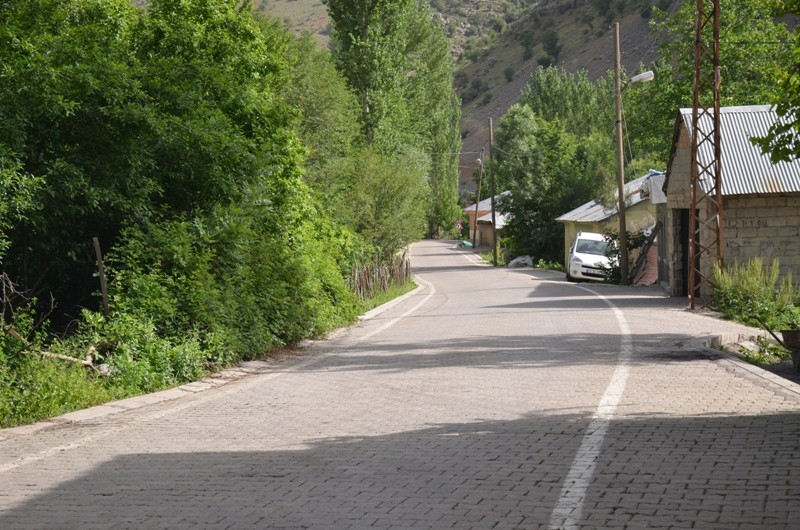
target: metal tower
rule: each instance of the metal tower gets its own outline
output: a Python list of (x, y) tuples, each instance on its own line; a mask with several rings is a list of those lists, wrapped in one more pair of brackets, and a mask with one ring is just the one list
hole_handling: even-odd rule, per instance
[(691, 168), (691, 192), (689, 250), (689, 286), (690, 308), (694, 309), (699, 301), (704, 308), (710, 304), (713, 290), (713, 262), (709, 258), (713, 256), (718, 264), (722, 264), (723, 258), (721, 144), (720, 109), (720, 61), (719, 44), (720, 22), (720, 0), (697, 0), (697, 10), (693, 94)]

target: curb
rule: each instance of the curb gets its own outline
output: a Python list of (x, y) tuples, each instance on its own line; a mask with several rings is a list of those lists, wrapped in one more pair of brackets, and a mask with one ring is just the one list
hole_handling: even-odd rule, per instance
[(717, 355), (720, 355), (720, 359), (732, 365), (735, 369), (744, 371), (751, 376), (761, 379), (770, 384), (775, 385), (788, 392), (800, 397), (800, 385), (760, 367), (747, 362), (742, 359), (728, 349), (730, 345), (737, 344), (743, 341), (751, 340), (755, 340), (755, 337), (732, 333), (720, 334), (697, 341), (703, 348)]

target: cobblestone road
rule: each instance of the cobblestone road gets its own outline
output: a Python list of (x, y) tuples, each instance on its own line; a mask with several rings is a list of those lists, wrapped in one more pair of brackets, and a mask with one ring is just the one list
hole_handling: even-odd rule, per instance
[(250, 363), (221, 377), (163, 393), (106, 405), (35, 425), (0, 431), (0, 528), (658, 528), (799, 528), (800, 520), (800, 387), (704, 347), (702, 342), (715, 335), (759, 332), (684, 310), (684, 302), (667, 298), (657, 289), (566, 283), (562, 275), (546, 271), (493, 269), (476, 263), (473, 255), (443, 241), (415, 244), (412, 260), (421, 287), (412, 294), (330, 338), (271, 361)]

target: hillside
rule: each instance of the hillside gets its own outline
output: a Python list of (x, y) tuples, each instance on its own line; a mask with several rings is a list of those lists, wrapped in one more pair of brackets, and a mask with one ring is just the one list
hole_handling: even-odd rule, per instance
[[(540, 65), (554, 64), (571, 72), (585, 69), (593, 80), (614, 67), (613, 22), (620, 22), (622, 64), (627, 71), (632, 71), (641, 63), (647, 64), (656, 58), (657, 46), (648, 28), (647, 14), (650, 5), (656, 3), (665, 8), (674, 7), (680, 0), (653, 2), (646, 0), (633, 0), (614, 4), (627, 6), (621, 14), (605, 0), (541, 0), (535, 3), (519, 0), (431, 0), (431, 4), (439, 13), (446, 31), (453, 43), (453, 53), (458, 61), (456, 88), (463, 101), (461, 127), (463, 141), (460, 186), (471, 187), (476, 166), (477, 153), (489, 143), (489, 118), (497, 126), (499, 118), (516, 102), (532, 71)], [(256, 9), (268, 15), (282, 19), (293, 31), (313, 33), (322, 47), (327, 42), (328, 20), (326, 9), (320, 0), (255, 0)]]

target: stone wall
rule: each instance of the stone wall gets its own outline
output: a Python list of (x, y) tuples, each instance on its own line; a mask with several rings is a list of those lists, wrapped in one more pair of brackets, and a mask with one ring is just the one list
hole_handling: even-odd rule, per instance
[(776, 257), (780, 263), (781, 274), (791, 273), (793, 278), (800, 278), (800, 195), (770, 195), (749, 197), (731, 197), (723, 200), (723, 230), (725, 261), (726, 265), (743, 264), (753, 258), (761, 258), (765, 265), (770, 265)]

